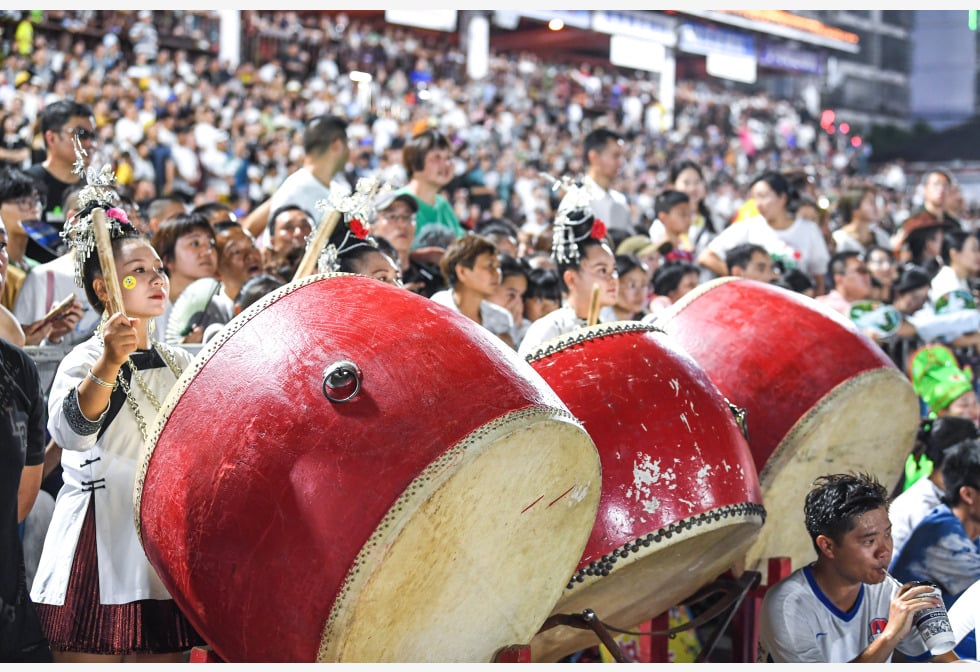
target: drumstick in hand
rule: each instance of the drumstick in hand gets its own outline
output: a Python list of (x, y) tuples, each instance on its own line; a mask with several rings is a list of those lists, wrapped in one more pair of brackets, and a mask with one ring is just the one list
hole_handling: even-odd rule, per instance
[(124, 311), (122, 296), (118, 280), (111, 243), (111, 238), (104, 210), (96, 207), (92, 212), (93, 231), (102, 273), (106, 288), (107, 296), (106, 306), (110, 315)]
[(599, 309), (600, 287), (598, 283), (594, 283), (592, 289), (591, 298), (587, 322), (587, 326), (592, 326), (596, 324), (598, 320)]

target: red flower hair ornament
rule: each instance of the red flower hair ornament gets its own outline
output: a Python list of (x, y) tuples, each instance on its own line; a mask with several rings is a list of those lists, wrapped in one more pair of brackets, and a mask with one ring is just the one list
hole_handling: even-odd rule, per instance
[(594, 221), (590, 234), (591, 238), (599, 240), (604, 239), (607, 234), (607, 228), (604, 222), (597, 218)]
[(349, 227), (353, 235), (357, 238), (362, 240), (366, 238), (369, 232), (360, 219), (354, 218), (349, 223)]

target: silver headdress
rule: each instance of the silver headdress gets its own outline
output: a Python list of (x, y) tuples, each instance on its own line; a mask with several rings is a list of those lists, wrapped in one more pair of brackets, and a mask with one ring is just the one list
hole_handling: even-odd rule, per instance
[[(605, 225), (599, 220), (595, 219), (591, 207), (593, 196), (589, 188), (567, 176), (557, 179), (546, 173), (540, 173), (541, 177), (552, 183), (552, 191), (564, 190), (564, 195), (559, 205), (554, 219), (552, 249), (556, 261), (563, 264), (577, 261), (580, 257), (578, 243), (590, 237), (600, 239), (605, 237)], [(581, 228), (586, 224), (591, 225), (586, 229)]]
[(98, 171), (93, 166), (86, 170), (84, 159), (87, 153), (76, 137), (72, 136), (76, 158), (73, 167), (73, 173), (85, 178), (87, 185), (80, 190), (78, 197), (78, 210), (65, 224), (60, 235), (75, 252), (74, 267), (75, 282), (78, 287), (83, 287), (83, 271), (85, 263), (96, 246), (92, 211), (96, 208), (104, 209), (110, 230), (110, 238), (120, 237), (123, 233), (123, 224), (132, 226), (125, 212), (117, 206), (119, 195), (111, 188), (115, 181), (115, 175), (110, 164), (106, 164)]
[[(342, 214), (338, 227), (342, 227), (343, 235), (336, 231), (330, 236), (334, 241), (340, 236), (340, 243), (330, 242), (324, 246), (317, 261), (318, 273), (339, 272), (341, 256), (353, 250), (362, 247), (370, 247), (377, 248), (377, 242), (369, 233), (369, 223), (374, 221), (377, 215), (375, 203), (379, 194), (391, 190), (390, 186), (375, 176), (359, 179), (352, 194), (346, 194), (340, 189), (331, 184), (331, 193), (328, 198), (317, 201), (316, 206), (324, 214), (333, 210)], [(315, 235), (311, 232), (310, 239)]]

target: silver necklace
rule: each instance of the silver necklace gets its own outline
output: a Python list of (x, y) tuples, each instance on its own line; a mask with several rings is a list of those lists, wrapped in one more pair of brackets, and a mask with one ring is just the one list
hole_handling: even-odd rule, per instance
[[(120, 368), (117, 378), (126, 396), (127, 403), (133, 412), (145, 444), (148, 440), (148, 435), (146, 422), (133, 395), (133, 391)], [(133, 378), (144, 395), (150, 402), (158, 413), (163, 403), (154, 395), (138, 370), (131, 356), (128, 359)], [(161, 357), (174, 375), (178, 380), (182, 371), (169, 347), (152, 339), (151, 346)]]

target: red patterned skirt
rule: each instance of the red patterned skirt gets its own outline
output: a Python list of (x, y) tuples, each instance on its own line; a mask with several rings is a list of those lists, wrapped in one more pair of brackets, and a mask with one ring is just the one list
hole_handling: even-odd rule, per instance
[(95, 526), (95, 506), (94, 497), (90, 501), (80, 534), (63, 605), (35, 604), (42, 628), (49, 641), (52, 650), (109, 655), (158, 654), (185, 651), (204, 642), (178, 608), (173, 600), (144, 600), (123, 604), (101, 605)]

